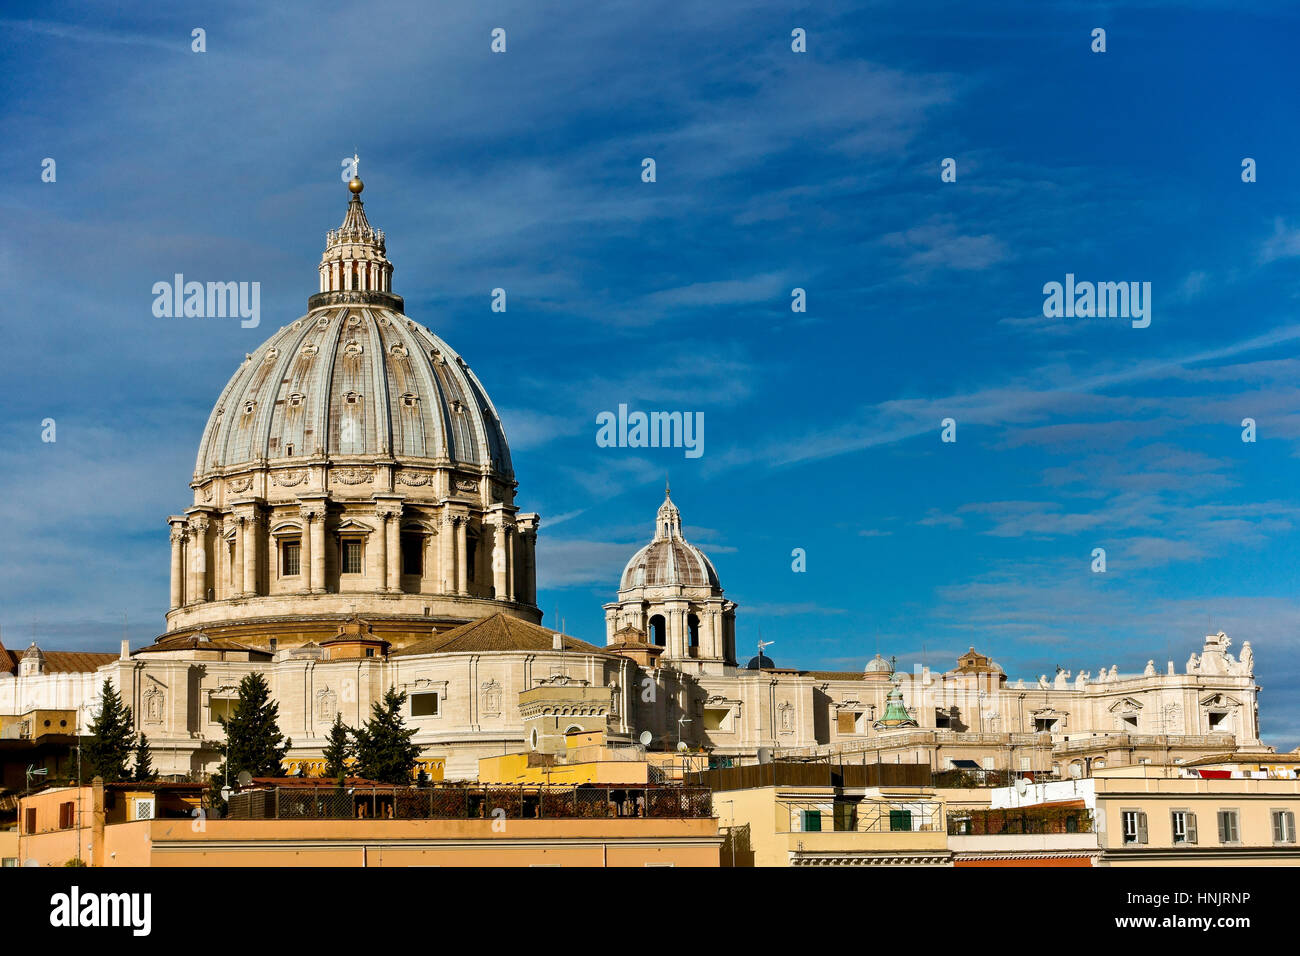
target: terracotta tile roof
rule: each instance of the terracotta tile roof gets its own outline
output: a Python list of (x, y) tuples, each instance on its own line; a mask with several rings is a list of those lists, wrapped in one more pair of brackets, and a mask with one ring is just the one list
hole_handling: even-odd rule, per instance
[[(43, 673), (83, 673), (96, 671), (99, 667), (118, 659), (119, 654), (107, 653), (64, 651), (41, 651), (44, 659)], [(21, 655), (7, 649), (0, 642), (0, 673), (16, 674)]]
[(271, 652), (263, 648), (256, 648), (223, 638), (213, 638), (197, 633), (174, 637), (161, 636), (152, 644), (133, 652), (133, 654), (181, 650), (204, 650), (208, 651), (219, 650), (248, 651), (270, 656)]
[(850, 680), (859, 681), (863, 680), (863, 673), (856, 671), (843, 672), (833, 671), (806, 671), (808, 675), (817, 679), (826, 680)]
[(45, 653), (44, 673), (55, 673), (92, 672), (104, 665), (119, 660), (119, 655), (114, 653), (68, 652), (52, 651)]
[[(393, 653), (392, 657), (440, 653), (507, 651), (540, 651), (553, 649), (553, 630), (498, 613), (491, 616), (464, 624), (445, 632), (411, 644)], [(563, 642), (564, 650), (609, 656), (605, 649), (565, 635)]]

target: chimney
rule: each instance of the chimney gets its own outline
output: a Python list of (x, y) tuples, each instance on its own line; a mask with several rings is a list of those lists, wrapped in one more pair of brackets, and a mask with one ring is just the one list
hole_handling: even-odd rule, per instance
[(553, 650), (559, 651), (563, 651), (564, 647), (563, 640), (563, 635), (557, 632), (553, 634)]

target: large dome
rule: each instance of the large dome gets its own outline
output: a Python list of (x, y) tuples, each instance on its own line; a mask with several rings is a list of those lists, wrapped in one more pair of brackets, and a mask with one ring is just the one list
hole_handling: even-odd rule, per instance
[(718, 576), (710, 560), (700, 549), (686, 541), (681, 532), (680, 514), (667, 492), (665, 499), (658, 512), (654, 539), (634, 554), (626, 566), (621, 579), (620, 590), (643, 587), (691, 587), (720, 588)]
[(380, 306), (342, 306), (317, 310), (282, 328), (246, 359), (227, 384), (207, 422), (196, 461), (196, 481), (227, 468), (262, 459), (356, 456), (414, 459), (512, 478), (510, 455), (501, 422), (483, 386), (458, 354), (436, 335), (395, 310)]
[(522, 513), (515, 503), (516, 484), (504, 430), (486, 391), (462, 358), (437, 336), (405, 315), (403, 300), (392, 292), (385, 236), (368, 223), (360, 195), (364, 185), (355, 177), (343, 224), (327, 233), (317, 292), (308, 298), (307, 313), (281, 328), (245, 359), (221, 393), (203, 431), (191, 486), (194, 503), (169, 519), (172, 546), (169, 638), (197, 634), (263, 648), (319, 643), (335, 633), (339, 622), (361, 614), (395, 647), (426, 638), (439, 630), (500, 613), (534, 623), (540, 620), (535, 587), (536, 513)]

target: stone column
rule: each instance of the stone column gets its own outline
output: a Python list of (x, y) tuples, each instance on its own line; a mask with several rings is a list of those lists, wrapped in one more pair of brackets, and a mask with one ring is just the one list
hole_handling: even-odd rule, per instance
[(390, 505), (385, 513), (386, 533), (387, 570), (386, 577), (388, 590), (394, 592), (402, 591), (401, 584), (400, 509), (400, 505)]
[(515, 525), (516, 533), (521, 536), (520, 548), (521, 566), (515, 580), (515, 589), (518, 600), (535, 605), (537, 599), (535, 557), (538, 521), (538, 516), (533, 513), (516, 515)]
[(315, 571), (315, 563), (313, 559), (314, 545), (314, 538), (319, 533), (319, 529), (313, 526), (313, 520), (314, 512), (311, 506), (301, 503), (299, 513), (302, 520), (302, 534), (300, 544), (300, 580), (304, 591), (310, 592)]
[(259, 544), (258, 539), (258, 520), (255, 512), (240, 516), (241, 536), (240, 546), (243, 568), (243, 578), (242, 593), (246, 596), (254, 596), (257, 592), (257, 577), (258, 567), (257, 556)]
[(503, 520), (499, 520), (493, 527), (493, 545), (492, 562), (494, 595), (497, 600), (508, 600), (507, 594), (508, 588), (508, 574), (506, 553), (507, 531)]
[(378, 579), (378, 590), (385, 592), (389, 591), (391, 579), (389, 573), (389, 539), (388, 530), (389, 520), (386, 512), (377, 510), (375, 539), (377, 575)]
[(517, 561), (515, 552), (517, 540), (517, 535), (514, 527), (509, 527), (507, 531), (507, 538), (505, 552), (507, 564), (506, 575), (507, 599), (513, 602), (517, 599), (516, 572), (515, 574)]
[(468, 515), (459, 515), (454, 518), (456, 530), (457, 595), (468, 595), (468, 550), (467, 545)]
[(454, 525), (450, 514), (444, 506), (440, 533), (439, 562), (440, 586), (441, 593), (447, 594), (454, 593), (456, 586), (456, 575), (454, 566), (453, 549), (455, 531)]
[(327, 516), (324, 504), (313, 509), (311, 542), (312, 550), (310, 562), (310, 589), (312, 593), (323, 593), (326, 589), (326, 560)]
[(190, 546), (188, 556), (189, 584), (187, 591), (190, 603), (206, 601), (206, 541), (209, 519), (203, 515), (194, 515), (189, 518)]
[(212, 587), (214, 594), (214, 598), (220, 600), (229, 597), (226, 584), (228, 580), (228, 565), (229, 555), (224, 534), (227, 525), (224, 519), (216, 518), (213, 522), (212, 546), (213, 550), (212, 575)]
[(169, 521), (171, 528), (170, 534), (171, 552), (170, 599), (170, 609), (179, 608), (184, 602), (184, 580), (183, 576), (184, 568), (183, 554), (185, 534), (182, 523), (177, 519)]

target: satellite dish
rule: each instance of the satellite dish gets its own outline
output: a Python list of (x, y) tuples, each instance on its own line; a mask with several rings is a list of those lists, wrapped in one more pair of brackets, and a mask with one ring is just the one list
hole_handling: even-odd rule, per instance
[(688, 744), (684, 741), (679, 741), (677, 745), (677, 750), (680, 752), (685, 752), (689, 749)]
[(1020, 794), (1023, 795), (1028, 791), (1028, 781), (1022, 777), (1017, 780), (1017, 789)]
[(644, 746), (649, 746), (654, 738), (650, 731), (643, 731), (639, 736), (640, 743)]
[(237, 776), (237, 781), (241, 787), (246, 787), (252, 784), (252, 774), (246, 770), (240, 772)]

